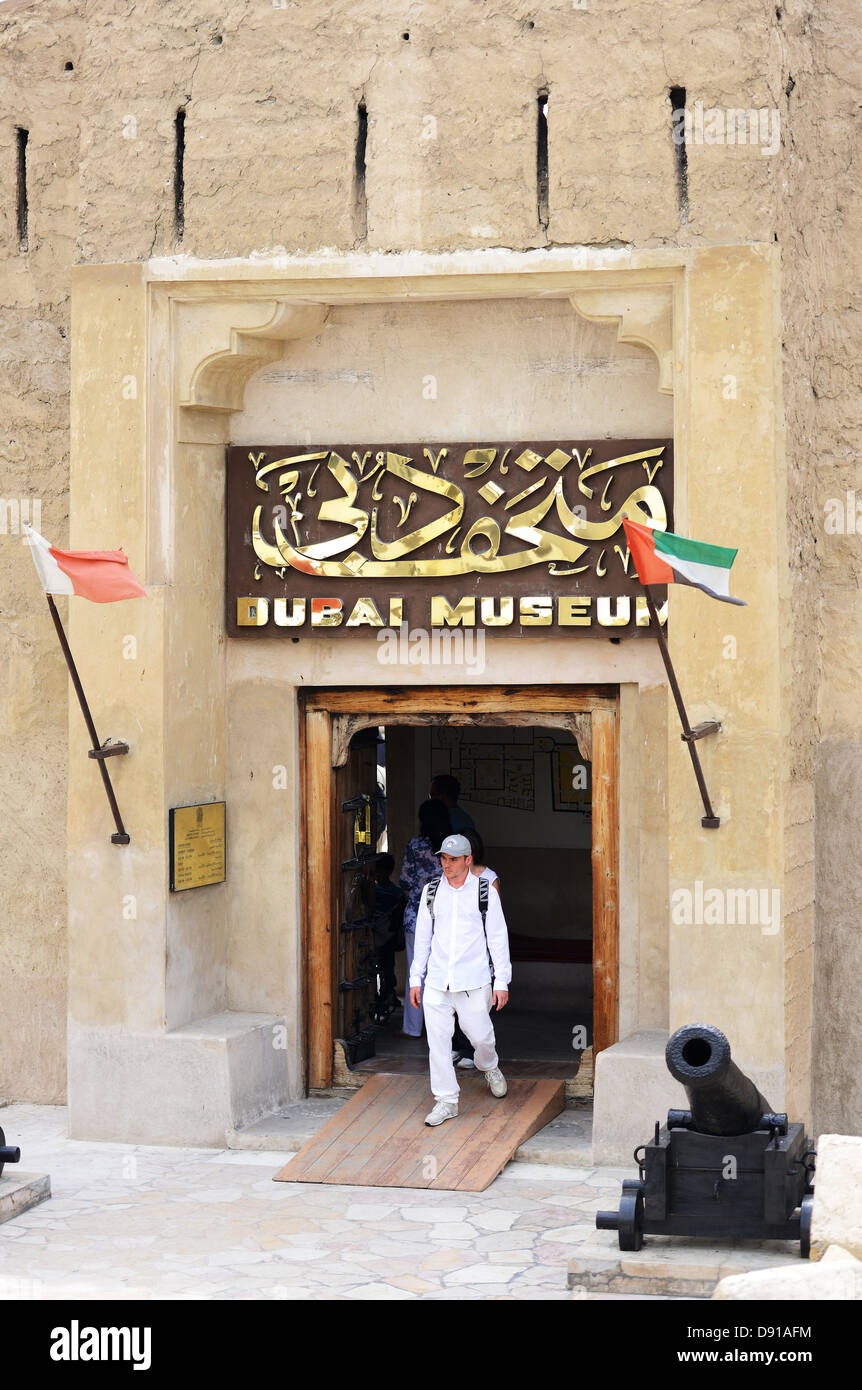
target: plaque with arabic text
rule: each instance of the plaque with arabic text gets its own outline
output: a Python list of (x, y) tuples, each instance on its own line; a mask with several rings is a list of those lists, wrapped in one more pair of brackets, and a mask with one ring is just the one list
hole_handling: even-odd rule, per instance
[(225, 817), (225, 802), (216, 802), (173, 808), (169, 811), (170, 867), (170, 890), (174, 892), (221, 883), (225, 880), (226, 848)]
[[(227, 630), (230, 635), (306, 636), (380, 632), (485, 630), (511, 636), (554, 631), (606, 636), (632, 636), (648, 631), (649, 618), (622, 528), (622, 517), (672, 530), (673, 452), (671, 440), (564, 440), (466, 443), (368, 443), (329, 445), (231, 446), (227, 451)], [(658, 587), (653, 594), (660, 605), (666, 593)]]

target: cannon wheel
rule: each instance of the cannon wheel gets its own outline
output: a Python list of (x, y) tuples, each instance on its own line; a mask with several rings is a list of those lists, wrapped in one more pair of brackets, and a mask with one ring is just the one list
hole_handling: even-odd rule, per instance
[(800, 1256), (804, 1259), (810, 1258), (811, 1234), (811, 1223), (813, 1211), (813, 1194), (806, 1194), (802, 1200), (800, 1210)]
[(641, 1249), (643, 1242), (644, 1208), (643, 1186), (638, 1180), (626, 1180), (623, 1185), (623, 1190), (620, 1202), (618, 1220), (618, 1233), (619, 1249), (629, 1251), (636, 1251)]

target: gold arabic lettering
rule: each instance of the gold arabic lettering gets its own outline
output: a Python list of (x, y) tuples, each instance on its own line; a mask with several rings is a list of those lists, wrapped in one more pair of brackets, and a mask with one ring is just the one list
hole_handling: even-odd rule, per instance
[[(259, 563), (278, 569), (285, 566), (320, 577), (371, 578), (449, 577), (471, 573), (505, 573), (546, 562), (554, 575), (579, 573), (589, 568), (588, 547), (611, 540), (621, 528), (622, 514), (664, 530), (668, 521), (663, 496), (653, 482), (665, 445), (585, 466), (592, 452), (554, 450), (545, 459), (533, 449), (523, 449), (514, 463), (529, 474), (545, 462), (554, 472), (533, 482), (504, 502), (505, 517), (481, 516), (466, 528), (457, 551), (455, 541), (464, 528), (465, 490), (438, 474), (438, 469), (448, 450), (422, 450), (429, 469), (415, 466), (409, 456), (380, 450), (372, 467), (368, 468), (371, 451), (352, 453), (353, 467), (335, 451), (297, 455), (264, 464), (263, 455), (249, 456), (256, 467), (255, 485), (269, 492), (266, 477), (280, 468), (279, 487), (289, 506), (293, 542), (287, 538), (276, 513), (273, 519), (274, 545), (261, 532), (262, 506), (254, 508), (251, 530), (252, 546)], [(641, 461), (650, 481), (632, 490), (611, 515), (593, 522), (586, 519), (582, 505), (575, 509), (567, 501), (565, 486), (566, 468), (575, 457), (578, 465), (577, 487), (584, 496), (594, 498), (586, 479), (606, 472), (600, 504), (602, 510), (611, 510), (607, 491), (618, 467)], [(394, 530), (401, 530), (422, 494), (448, 504), (441, 515), (404, 534), (384, 538), (380, 506), (357, 506), (359, 487), (372, 482), (371, 499), (376, 505), (387, 500), (382, 486), (387, 477), (409, 485), (408, 503), (398, 493), (391, 498), (401, 513)], [(340, 490), (340, 495), (319, 503), (316, 520), (348, 528), (331, 538), (300, 544), (300, 464), (314, 463), (305, 497), (317, 496), (311, 485), (325, 458), (325, 468)], [(462, 460), (464, 479), (480, 478), (495, 464), (497, 449), (467, 449)], [(490, 481), (476, 491), (490, 506), (506, 496), (506, 488)], [(419, 556), (416, 552), (445, 538), (443, 555)], [(606, 573), (606, 550), (603, 546), (595, 569), (598, 575)], [(613, 545), (627, 575), (629, 551)], [(356, 549), (367, 534), (373, 559)], [(496, 465), (503, 476), (508, 472), (506, 449)], [(558, 522), (565, 534), (546, 528), (549, 514)], [(534, 504), (518, 512), (512, 509), (538, 493)], [(522, 543), (513, 551), (503, 547), (504, 538)]]

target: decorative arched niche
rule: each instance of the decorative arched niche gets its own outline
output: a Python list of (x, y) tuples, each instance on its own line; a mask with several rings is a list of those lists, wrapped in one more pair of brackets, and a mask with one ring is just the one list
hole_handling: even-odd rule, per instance
[[(321, 334), (329, 317), (330, 301), (321, 293), (314, 299), (283, 295), (236, 295), (234, 285), (228, 285), (223, 297), (189, 298), (184, 296), (173, 299), (171, 319), (175, 368), (174, 397), (177, 403), (177, 443), (227, 443), (230, 416), (242, 408), (246, 383), (261, 368), (282, 358), (286, 344)], [(618, 325), (618, 341), (650, 349), (659, 363), (658, 391), (672, 395), (674, 387), (674, 283), (649, 283), (609, 289), (562, 287), (555, 292), (540, 284), (542, 277), (533, 273), (502, 277), (489, 275), (472, 279), (486, 282), (469, 297), (479, 299), (506, 296), (517, 298), (567, 298), (576, 312), (589, 322)], [(418, 290), (400, 281), (368, 281), (345, 302), (372, 303), (422, 298), (446, 298), (434, 284), (437, 277), (427, 276)], [(463, 298), (453, 291), (451, 298)]]

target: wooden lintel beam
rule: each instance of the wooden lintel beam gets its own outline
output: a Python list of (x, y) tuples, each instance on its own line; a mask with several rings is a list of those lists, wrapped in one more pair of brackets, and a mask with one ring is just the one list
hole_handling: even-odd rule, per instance
[[(468, 691), (462, 688), (440, 687), (400, 688), (375, 690), (372, 695), (373, 710), (383, 715), (394, 713), (425, 713), (430, 715), (485, 713), (501, 713), (522, 710), (534, 713), (589, 712), (594, 709), (615, 709), (616, 691), (610, 687), (578, 687), (517, 686), (513, 687), (484, 687)], [(369, 690), (365, 689), (314, 690), (304, 695), (306, 709), (325, 709), (332, 713), (369, 713)]]

